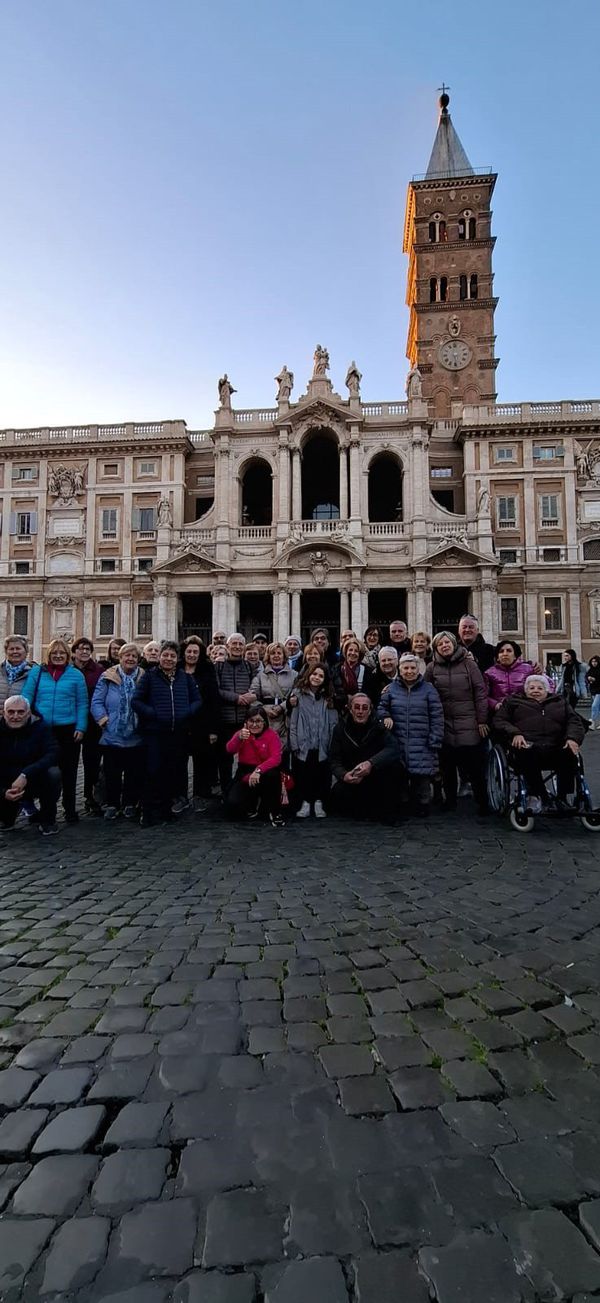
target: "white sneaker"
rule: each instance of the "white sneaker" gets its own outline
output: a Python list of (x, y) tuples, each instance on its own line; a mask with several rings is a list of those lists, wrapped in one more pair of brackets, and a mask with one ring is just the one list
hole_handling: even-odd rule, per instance
[(324, 809), (321, 801), (316, 800), (314, 806), (314, 813), (316, 818), (321, 819), (326, 818), (327, 815)]
[[(296, 814), (296, 818), (301, 818), (303, 819), (309, 817), (311, 812), (309, 803), (307, 801), (303, 801), (299, 809)], [(315, 807), (315, 813), (316, 811), (316, 805)]]

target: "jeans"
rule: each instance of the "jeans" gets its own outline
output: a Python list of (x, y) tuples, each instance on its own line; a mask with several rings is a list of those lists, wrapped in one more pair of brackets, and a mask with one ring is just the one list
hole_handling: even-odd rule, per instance
[(159, 733), (148, 733), (145, 738), (146, 765), (143, 798), (143, 810), (145, 818), (171, 818), (171, 807), (173, 802), (180, 794), (177, 789), (181, 779), (182, 758), (184, 754), (186, 742), (185, 735), (180, 731)]
[(598, 723), (600, 720), (600, 693), (596, 693), (592, 698), (591, 711), (591, 719), (593, 723)]
[[(25, 800), (29, 802), (38, 798), (40, 803), (40, 820), (42, 824), (51, 825), (55, 824), (57, 803), (61, 785), (61, 775), (59, 769), (54, 766), (37, 775), (28, 782), (23, 795)], [(14, 824), (21, 807), (21, 801), (6, 801), (2, 795), (0, 799), (0, 822), (11, 828)]]

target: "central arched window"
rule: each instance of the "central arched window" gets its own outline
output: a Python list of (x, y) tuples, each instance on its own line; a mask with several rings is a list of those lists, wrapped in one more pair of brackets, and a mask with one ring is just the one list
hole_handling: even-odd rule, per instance
[(335, 437), (325, 432), (318, 432), (308, 438), (302, 453), (302, 520), (340, 519), (340, 467), (338, 446)]
[(433, 243), (443, 242), (447, 242), (447, 234), (446, 221), (441, 213), (434, 213), (431, 218), (428, 225), (429, 241)]
[(270, 464), (261, 459), (257, 459), (249, 463), (243, 472), (241, 486), (241, 525), (271, 525), (273, 517), (272, 506), (272, 476)]
[(460, 216), (458, 224), (458, 235), (459, 241), (466, 241), (476, 239), (476, 220), (473, 214), (470, 210), (465, 210)]
[(460, 276), (459, 287), (460, 300), (476, 300), (478, 297), (478, 278), (477, 274), (472, 274), (468, 276), (464, 274)]
[(403, 514), (403, 493), (402, 470), (397, 458), (393, 454), (381, 453), (370, 462), (368, 477), (368, 518), (370, 522), (388, 522), (401, 521)]
[(445, 302), (447, 299), (447, 290), (448, 286), (447, 277), (444, 276), (440, 277), (434, 277), (430, 278), (430, 290), (429, 301), (433, 303), (436, 302)]

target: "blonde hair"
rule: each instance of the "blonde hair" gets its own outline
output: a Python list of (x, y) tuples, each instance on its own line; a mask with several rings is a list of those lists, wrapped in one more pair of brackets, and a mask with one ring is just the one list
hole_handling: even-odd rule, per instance
[(344, 659), (346, 659), (348, 649), (351, 645), (355, 645), (358, 649), (359, 655), (359, 659), (362, 661), (366, 653), (366, 647), (355, 635), (344, 640), (341, 646), (341, 652)]
[(64, 650), (68, 660), (70, 661), (70, 647), (64, 638), (60, 637), (53, 638), (48, 645), (46, 656), (46, 663), (50, 663), (50, 658), (53, 652), (60, 648)]
[(135, 651), (139, 661), (140, 655), (139, 648), (137, 644), (133, 642), (125, 642), (119, 649), (118, 655), (120, 660), (123, 654), (126, 653)]
[(271, 664), (271, 658), (272, 654), (276, 649), (280, 649), (283, 655), (284, 660), (284, 664), (288, 664), (288, 655), (286, 651), (284, 643), (280, 641), (275, 641), (270, 643), (267, 647), (264, 660), (264, 665)]

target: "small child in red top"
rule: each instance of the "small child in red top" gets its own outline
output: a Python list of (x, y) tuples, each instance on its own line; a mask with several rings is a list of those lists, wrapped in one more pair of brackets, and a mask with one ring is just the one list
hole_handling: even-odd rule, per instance
[(251, 820), (256, 819), (260, 813), (266, 814), (273, 826), (284, 826), (280, 811), (281, 787), (281, 762), (282, 750), (280, 738), (269, 726), (269, 720), (264, 707), (256, 703), (250, 706), (243, 727), (234, 733), (226, 745), (227, 752), (238, 755), (237, 771), (225, 798), (226, 815), (231, 818), (245, 817)]

